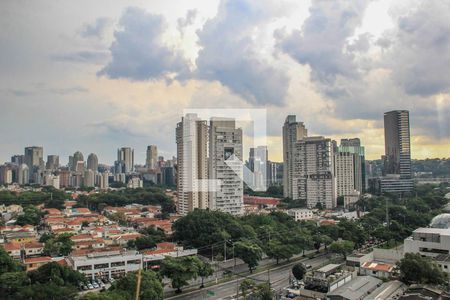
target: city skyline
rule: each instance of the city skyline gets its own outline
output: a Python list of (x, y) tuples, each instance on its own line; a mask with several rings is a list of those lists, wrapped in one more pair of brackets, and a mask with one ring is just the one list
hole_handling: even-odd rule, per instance
[(136, 162), (143, 163), (147, 144), (157, 144), (160, 155), (170, 157), (176, 153), (173, 125), (181, 118), (183, 108), (267, 108), (270, 116), (268, 124), (269, 159), (280, 162), (282, 158), (280, 125), (287, 114), (294, 114), (307, 125), (311, 135), (323, 135), (335, 140), (350, 137), (359, 137), (366, 148), (366, 159), (379, 158), (384, 152), (382, 112), (397, 109), (410, 110), (413, 158), (448, 157), (450, 104), (448, 87), (450, 81), (446, 66), (450, 59), (447, 40), (449, 4), (441, 1), (323, 1), (299, 3), (295, 1), (196, 1), (183, 3), (150, 1), (110, 2), (63, 4), (46, 1), (24, 5), (19, 1), (5, 1), (0, 4), (3, 29), (0, 39), (2, 46), (0, 64), (0, 116), (2, 120), (0, 158), (4, 162), (28, 145), (42, 145), (46, 154), (59, 154), (63, 163), (76, 149), (86, 154), (93, 152), (99, 156), (100, 162), (112, 162), (116, 158), (113, 149), (126, 145), (136, 149)]

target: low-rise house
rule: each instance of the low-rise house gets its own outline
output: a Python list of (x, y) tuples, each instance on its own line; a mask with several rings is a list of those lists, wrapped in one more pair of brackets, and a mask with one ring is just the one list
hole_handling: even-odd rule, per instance
[(379, 278), (390, 278), (393, 273), (394, 269), (394, 265), (385, 263), (369, 262), (364, 262), (360, 269), (360, 274), (363, 275), (368, 275), (373, 276)]
[(287, 212), (289, 216), (293, 217), (295, 221), (297, 221), (310, 220), (314, 218), (314, 214), (313, 214), (312, 210), (304, 208), (295, 208), (293, 209), (289, 209)]
[(171, 243), (166, 242), (157, 244), (156, 249), (148, 250), (142, 250), (143, 258), (144, 269), (158, 269), (162, 260), (167, 256), (174, 257), (179, 257), (197, 255), (198, 252), (197, 249), (185, 249), (181, 246), (176, 246), (178, 245)]
[(42, 266), (43, 265), (48, 263), (52, 261), (51, 257), (45, 256), (41, 256), (39, 257), (25, 258), (23, 262), (23, 263), (25, 266), (27, 272), (30, 271), (34, 270)]

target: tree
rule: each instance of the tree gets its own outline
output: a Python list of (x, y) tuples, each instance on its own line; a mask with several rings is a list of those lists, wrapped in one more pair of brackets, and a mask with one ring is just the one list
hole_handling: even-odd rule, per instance
[(19, 264), (10, 257), (3, 247), (0, 247), (0, 274), (2, 274), (8, 272), (16, 272), (20, 270)]
[(26, 273), (27, 272), (10, 272), (2, 273), (0, 276), (0, 295), (1, 295), (7, 299), (11, 296), (18, 292), (23, 287), (30, 284), (29, 283), (30, 281)]
[[(163, 300), (163, 287), (161, 279), (154, 271), (148, 270), (146, 271), (141, 271), (141, 286), (139, 295), (139, 299), (144, 300)], [(120, 299), (120, 297), (127, 300), (131, 300), (135, 299), (135, 295), (137, 275), (136, 273), (129, 273), (123, 277), (113, 284), (109, 291), (107, 292), (116, 297), (112, 297), (112, 299)]]
[(44, 299), (57, 299), (74, 300), (78, 292), (77, 288), (71, 285), (67, 286), (60, 286), (52, 282), (48, 282), (44, 284), (40, 283), (24, 286), (17, 294), (13, 295), (11, 299), (23, 300)]
[(173, 288), (177, 289), (177, 294), (182, 292), (181, 288), (189, 283), (189, 280), (194, 279), (198, 277), (200, 268), (203, 263), (198, 257), (194, 256), (187, 256), (185, 257), (180, 257), (176, 258), (168, 257), (165, 258), (162, 264), (161, 270), (161, 274), (171, 280), (171, 284)]
[(205, 262), (202, 262), (199, 269), (199, 275), (201, 278), (201, 284), (200, 288), (203, 288), (204, 286), (204, 280), (205, 278), (210, 276), (213, 275), (214, 271), (212, 267), (209, 263)]
[(255, 281), (251, 279), (247, 278), (240, 283), (239, 288), (239, 289), (242, 293), (244, 300), (245, 298), (246, 300), (248, 291), (252, 290), (255, 285)]
[(263, 300), (272, 300), (274, 295), (270, 287), (269, 283), (261, 283), (254, 288), (254, 292), (253, 295), (257, 298)]
[(280, 263), (279, 262), (279, 259), (284, 259), (289, 260), (293, 255), (295, 250), (294, 247), (286, 243), (281, 242), (277, 240), (274, 240), (269, 242), (266, 248), (266, 255), (271, 258), (276, 259), (276, 264)]
[(156, 247), (156, 243), (152, 237), (147, 236), (143, 236), (135, 239), (135, 246), (137, 250), (150, 249)]
[(416, 283), (423, 284), (444, 284), (447, 280), (447, 276), (430, 258), (426, 257), (422, 257), (420, 254), (406, 253), (404, 258), (397, 263), (397, 266), (400, 272), (400, 280), (408, 284)]
[(46, 284), (50, 282), (60, 286), (69, 286), (67, 285), (77, 286), (81, 282), (85, 282), (86, 280), (85, 276), (79, 272), (75, 271), (68, 267), (62, 266), (55, 262), (50, 262), (40, 267), (36, 270), (31, 271), (28, 273), (31, 283), (35, 284), (36, 283)]
[(28, 206), (24, 208), (23, 214), (22, 214), (17, 217), (16, 224), (22, 226), (27, 224), (37, 226), (40, 222), (42, 214), (43, 215), (41, 211), (35, 207), (31, 205)]
[(330, 250), (334, 253), (335, 253), (343, 255), (344, 259), (346, 259), (347, 255), (351, 253), (353, 253), (352, 252), (354, 248), (354, 244), (352, 241), (344, 240), (339, 240), (341, 241), (336, 241), (331, 244), (330, 246)]
[(307, 271), (304, 265), (302, 264), (295, 264), (292, 269), (292, 272), (294, 276), (297, 280), (302, 280)]
[(252, 273), (254, 268), (258, 265), (259, 260), (261, 260), (263, 251), (259, 245), (253, 242), (247, 240), (245, 241), (240, 241), (235, 243), (235, 255), (243, 260), (248, 266), (250, 273)]
[(71, 235), (72, 234), (65, 233), (57, 236), (55, 236), (49, 239), (45, 242), (44, 251), (43, 249), (44, 254), (52, 256), (60, 256), (58, 255), (66, 256), (72, 251), (72, 247), (75, 243), (70, 239)]

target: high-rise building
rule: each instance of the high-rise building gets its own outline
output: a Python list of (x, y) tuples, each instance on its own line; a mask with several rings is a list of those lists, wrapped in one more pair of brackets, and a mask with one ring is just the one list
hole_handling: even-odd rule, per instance
[(207, 154), (208, 146), (208, 127), (206, 121), (200, 120), (196, 114), (188, 114), (177, 124), (176, 135), (178, 166), (177, 186), (178, 194), (178, 213), (185, 215), (189, 212), (197, 208), (205, 209), (208, 208), (208, 193), (206, 192), (207, 186), (203, 186), (208, 178), (208, 158)]
[(396, 174), (405, 179), (411, 179), (411, 152), (410, 135), (409, 112), (405, 110), (398, 110), (384, 113), (385, 148), (385, 163), (384, 174)]
[(149, 168), (154, 169), (156, 168), (158, 164), (157, 147), (156, 145), (150, 145), (147, 147), (146, 156), (146, 167)]
[[(242, 128), (236, 128), (235, 119), (219, 118), (212, 118), (210, 122), (209, 135), (209, 153), (210, 157), (209, 162), (209, 179), (221, 182), (214, 191), (210, 192), (209, 203), (210, 209), (223, 211), (235, 215), (239, 215), (243, 213), (243, 179), (242, 181), (243, 169), (242, 163), (243, 159), (243, 151)], [(233, 155), (241, 161), (230, 159)], [(228, 164), (224, 161), (228, 160)]]
[(268, 161), (267, 164), (267, 186), (278, 185), (284, 184), (283, 183), (283, 163), (277, 162)]
[(385, 112), (384, 117), (385, 147), (384, 166), (383, 174), (384, 176), (381, 180), (381, 192), (410, 192), (413, 188), (413, 183), (411, 169), (411, 153), (410, 130), (409, 112), (406, 110), (394, 110), (396, 111)]
[(267, 168), (268, 151), (267, 146), (257, 146), (259, 147), (249, 149), (249, 158), (248, 162), (249, 162), (248, 166), (251, 172), (253, 172), (253, 185), (257, 188), (261, 190), (265, 190), (267, 186), (267, 176), (268, 166)]
[(71, 183), (70, 180), (71, 176), (71, 172), (69, 170), (65, 169), (61, 170), (59, 170), (58, 173), (60, 180), (60, 186), (63, 187), (70, 187)]
[(90, 154), (89, 155), (87, 161), (87, 169), (96, 172), (98, 171), (98, 158), (96, 154), (92, 153)]
[(75, 172), (80, 175), (84, 175), (83, 174), (85, 170), (85, 162), (83, 161), (77, 161), (75, 168)]
[(84, 163), (84, 158), (83, 154), (79, 151), (76, 151), (73, 156), (72, 163), (72, 171), (76, 171), (78, 167), (78, 162), (80, 162), (80, 161)]
[(292, 178), (293, 176), (292, 185), (293, 199), (305, 201), (308, 208), (315, 208), (319, 202), (323, 208), (331, 209), (336, 206), (336, 189), (334, 169), (333, 146), (331, 140), (323, 137), (306, 137), (294, 143)]
[(119, 173), (130, 173), (134, 171), (134, 151), (132, 148), (128, 147), (123, 147), (119, 149), (118, 149), (117, 153), (118, 153), (117, 164), (121, 170), (120, 171)]
[(88, 169), (84, 171), (83, 185), (86, 187), (94, 187), (95, 185), (95, 173), (92, 169)]
[(104, 173), (99, 174), (101, 178), (100, 179), (99, 186), (101, 190), (105, 190), (108, 189), (109, 185), (109, 174), (108, 172), (104, 172)]
[(7, 165), (3, 165), (1, 166), (0, 167), (0, 184), (11, 184), (12, 182), (12, 178), (13, 176), (11, 166)]
[(47, 158), (46, 169), (49, 170), (57, 170), (59, 167), (59, 156), (57, 155), (48, 155)]
[(294, 159), (293, 154), (294, 150), (294, 146), (297, 141), (301, 140), (307, 136), (307, 130), (302, 122), (296, 122), (296, 115), (288, 115), (283, 126), (283, 188), (284, 196), (287, 197), (293, 198), (293, 169)]
[(24, 159), (24, 155), (15, 155), (11, 157), (11, 163), (16, 164), (18, 166), (19, 166), (24, 163), (25, 163)]
[(21, 164), (18, 169), (18, 181), (19, 185), (25, 185), (29, 183), (29, 167), (25, 164)]
[(335, 172), (337, 180), (337, 196), (354, 195), (356, 190), (360, 194), (364, 193), (366, 188), (365, 187), (365, 150), (358, 137), (351, 139), (341, 139), (341, 145), (335, 149)]
[(35, 183), (40, 183), (40, 179), (39, 170), (41, 170), (45, 168), (43, 157), (43, 147), (34, 146), (30, 146), (25, 148), (24, 158), (24, 162), (29, 168), (30, 178), (30, 182)]

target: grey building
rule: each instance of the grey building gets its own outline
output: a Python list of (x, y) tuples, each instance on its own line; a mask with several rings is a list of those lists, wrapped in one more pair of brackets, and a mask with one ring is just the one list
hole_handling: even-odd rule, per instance
[(384, 281), (371, 276), (358, 276), (349, 282), (331, 292), (327, 294), (327, 300), (360, 300), (365, 298), (369, 294), (373, 291), (377, 289)]
[(87, 169), (96, 172), (98, 171), (98, 158), (96, 154), (92, 153), (90, 154), (89, 155), (87, 161)]
[(146, 167), (149, 168), (154, 169), (157, 167), (158, 163), (157, 146), (155, 145), (149, 145), (148, 147), (147, 145), (146, 158)]
[(288, 197), (293, 198), (293, 184), (294, 154), (294, 146), (297, 141), (301, 140), (307, 136), (307, 130), (303, 122), (296, 122), (296, 115), (288, 115), (283, 126), (283, 189), (284, 197)]
[(47, 156), (46, 169), (49, 170), (57, 170), (59, 167), (59, 156), (57, 155), (49, 155)]
[(128, 147), (123, 147), (117, 150), (117, 158), (118, 166), (119, 164), (121, 170), (117, 173), (130, 173), (134, 171), (134, 151), (132, 148)]
[[(243, 158), (243, 153), (242, 128), (236, 128), (235, 119), (216, 118), (212, 118), (210, 122), (209, 135), (209, 153), (210, 157), (209, 178), (212, 180), (219, 180), (220, 184), (215, 191), (210, 193), (209, 202), (210, 209), (223, 211), (235, 215), (239, 215), (243, 214), (243, 182), (242, 178), (243, 172), (243, 168), (242, 164)], [(234, 165), (232, 169), (225, 161), (234, 155), (241, 161), (230, 162)]]

